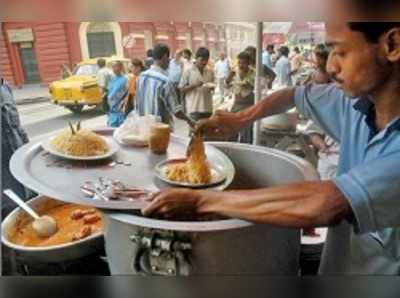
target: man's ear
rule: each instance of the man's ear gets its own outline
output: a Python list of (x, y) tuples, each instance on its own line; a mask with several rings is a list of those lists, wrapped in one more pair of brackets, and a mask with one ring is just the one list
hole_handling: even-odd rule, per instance
[(386, 56), (389, 61), (394, 63), (395, 62), (399, 62), (400, 60), (400, 28), (394, 28), (385, 34), (384, 41), (384, 47)]

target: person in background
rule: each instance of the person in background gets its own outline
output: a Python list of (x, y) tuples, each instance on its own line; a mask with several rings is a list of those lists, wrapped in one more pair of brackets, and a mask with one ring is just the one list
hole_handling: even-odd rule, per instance
[(173, 59), (170, 61), (168, 70), (169, 76), (169, 78), (174, 87), (178, 97), (179, 101), (182, 102), (179, 89), (178, 87), (182, 76), (183, 70), (183, 63), (182, 52), (181, 50), (177, 50)]
[(292, 81), (295, 83), (293, 84), (297, 84), (297, 80), (299, 76), (302, 63), (302, 58), (303, 58), (299, 48), (295, 46), (294, 50), (294, 54), (291, 58), (290, 61), (291, 67)]
[[(19, 195), (22, 199), (28, 199), (30, 192), (14, 178), (9, 169), (9, 164), (11, 157), (16, 150), (23, 145), (29, 142), (27, 134), (23, 128), (22, 128), (16, 104), (11, 87), (3, 78), (0, 78), (0, 92), (1, 114), (1, 130), (2, 150), (1, 154), (2, 160), (2, 188), (5, 189), (10, 188)], [(4, 218), (11, 210), (15, 208), (15, 204), (11, 201), (7, 199), (2, 199), (1, 205), (2, 209), (2, 217)]]
[[(254, 95), (255, 73), (254, 69), (250, 67), (251, 59), (249, 52), (242, 52), (237, 56), (238, 62), (238, 72), (231, 72), (229, 76), (226, 81), (227, 86), (232, 86), (233, 90), (234, 98), (234, 103), (231, 112), (235, 113), (243, 110), (253, 105), (254, 103)], [(236, 136), (231, 140), (238, 141), (241, 143), (245, 143), (252, 144), (253, 140), (253, 127), (254, 126), (250, 125), (239, 132), (238, 136)]]
[(219, 60), (216, 62), (214, 70), (216, 79), (217, 79), (218, 88), (220, 96), (221, 103), (225, 102), (224, 101), (225, 93), (225, 81), (227, 78), (230, 72), (231, 68), (230, 63), (224, 52), (221, 52), (220, 55)]
[(329, 83), (332, 82), (331, 77), (327, 71), (326, 67), (327, 63), (327, 60), (329, 56), (329, 51), (325, 45), (323, 44), (318, 44), (314, 49), (313, 53), (312, 51), (312, 55), (311, 62), (313, 63), (314, 69), (312, 72), (305, 81), (304, 84), (312, 83), (323, 84)]
[(102, 93), (103, 110), (108, 113), (109, 109), (109, 108), (107, 100), (107, 92), (108, 84), (111, 79), (113, 75), (111, 70), (110, 69), (106, 67), (106, 60), (102, 58), (101, 58), (97, 60), (97, 64), (99, 68), (98, 72), (97, 73), (97, 81)]
[(214, 72), (208, 68), (207, 65), (210, 55), (209, 50), (201, 46), (196, 52), (194, 64), (186, 71), (183, 74), (179, 87), (181, 91), (185, 96), (186, 105), (187, 111), (192, 119), (196, 121), (211, 117), (213, 110), (213, 94), (214, 86), (209, 83), (214, 83)]
[[(261, 89), (262, 94), (266, 94), (268, 90), (272, 88), (272, 84), (276, 77), (275, 73), (272, 69), (267, 66), (263, 64), (262, 67), (262, 71), (260, 83)], [(256, 47), (252, 46), (248, 46), (244, 51), (249, 53), (250, 57), (250, 66), (255, 72), (256, 70), (256, 63), (257, 51)]]
[(289, 55), (289, 48), (285, 46), (283, 46), (279, 48), (279, 57), (277, 61), (275, 66), (276, 78), (276, 83), (275, 87), (276, 89), (280, 89), (293, 86), (292, 79), (291, 74), (292, 76), (291, 67), (288, 57)]
[(146, 52), (146, 58), (144, 60), (144, 64), (147, 70), (148, 69), (149, 69), (154, 62), (153, 53), (153, 49), (148, 49)]
[(168, 70), (170, 58), (170, 51), (168, 46), (164, 44), (157, 44), (153, 51), (154, 63), (151, 68), (141, 73), (138, 79), (135, 102), (136, 110), (140, 116), (149, 115), (159, 116), (164, 123), (169, 124), (173, 129), (173, 116), (174, 116), (187, 122), (189, 126), (194, 127), (195, 122), (191, 119), (183, 112), (183, 108), (179, 101), (177, 94), (173, 85), (169, 78)]
[[(20, 147), (29, 141), (28, 137), (24, 129), (22, 128), (14, 97), (10, 86), (4, 79), (0, 77), (0, 94), (1, 116), (1, 186), (2, 190), (9, 189), (13, 190), (17, 195), (25, 201), (31, 198), (34, 194), (15, 179), (10, 170), (10, 160), (14, 152)], [(15, 256), (15, 252), (2, 244), (2, 274), (17, 274), (18, 268)], [(18, 206), (8, 198), (1, 194), (1, 215), (3, 219), (14, 209)]]
[(122, 61), (115, 61), (112, 66), (113, 74), (114, 74), (113, 78), (109, 81), (107, 91), (108, 89), (107, 101), (109, 108), (107, 125), (111, 127), (118, 127), (122, 124), (125, 119), (125, 114), (123, 110), (124, 99), (128, 94), (128, 81), (127, 77), (124, 73), (124, 67)]
[(272, 56), (274, 53), (274, 45), (272, 44), (268, 44), (265, 51), (263, 51), (262, 58), (262, 64), (266, 66), (271, 69), (273, 69), (274, 66), (272, 60)]
[(137, 81), (138, 78), (141, 72), (145, 71), (145, 66), (141, 60), (137, 58), (133, 58), (131, 61), (131, 67), (132, 74), (129, 78), (128, 85), (128, 94), (124, 99), (123, 112), (124, 110), (125, 115), (128, 115), (134, 108), (134, 102), (136, 93)]
[(192, 52), (191, 50), (186, 48), (182, 51), (183, 59), (183, 72), (184, 72), (189, 69), (193, 65), (192, 56)]
[(65, 79), (71, 76), (72, 74), (72, 73), (68, 66), (64, 64), (63, 63), (60, 67), (60, 74), (62, 79)]

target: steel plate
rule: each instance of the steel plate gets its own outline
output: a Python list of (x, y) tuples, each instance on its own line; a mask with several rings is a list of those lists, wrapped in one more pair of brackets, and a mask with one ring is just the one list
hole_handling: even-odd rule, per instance
[(210, 183), (200, 184), (195, 184), (188, 182), (175, 181), (171, 180), (167, 177), (166, 170), (167, 172), (168, 167), (174, 164), (178, 164), (185, 163), (188, 159), (170, 159), (161, 162), (155, 166), (155, 172), (157, 177), (167, 183), (175, 186), (193, 188), (206, 188), (217, 185), (223, 182), (226, 178), (226, 174), (223, 167), (210, 163), (211, 179)]
[[(137, 148), (121, 145), (119, 151), (111, 158), (92, 161), (77, 161), (62, 159), (47, 153), (41, 146), (41, 141), (26, 144), (15, 152), (10, 161), (10, 169), (15, 178), (29, 188), (41, 194), (67, 202), (89, 205), (99, 208), (120, 210), (127, 209), (137, 209), (143, 207), (143, 202), (113, 201), (94, 200), (84, 196), (79, 187), (86, 181), (94, 181), (101, 177), (106, 177), (114, 180), (118, 180), (128, 186), (145, 188), (152, 191), (156, 191), (171, 186), (157, 178), (154, 170), (156, 165), (165, 159), (175, 159), (184, 157), (189, 139), (172, 135), (167, 154), (163, 155), (156, 155), (151, 153), (148, 148)], [(231, 161), (223, 152), (211, 145), (206, 144), (206, 152), (209, 162), (221, 168), (226, 175), (224, 182), (208, 189), (221, 190), (226, 189), (232, 182), (236, 171)], [(103, 129), (95, 131), (107, 138), (112, 138), (113, 129)]]

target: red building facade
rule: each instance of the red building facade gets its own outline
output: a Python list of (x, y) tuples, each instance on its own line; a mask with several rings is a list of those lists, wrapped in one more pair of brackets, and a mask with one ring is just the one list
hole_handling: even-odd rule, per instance
[(153, 47), (157, 43), (161, 42), (169, 45), (173, 54), (178, 49), (189, 48), (194, 51), (201, 46), (209, 47), (213, 58), (221, 51), (226, 51), (225, 32), (225, 25), (213, 23), (189, 22), (83, 22), (79, 23), (67, 22), (52, 23), (24, 22), (6, 22), (1, 24), (0, 45), (0, 75), (14, 85), (19, 86), (30, 83), (40, 83), (44, 85), (60, 78), (61, 65), (65, 65), (71, 68), (77, 63), (85, 59), (103, 56), (114, 55), (123, 56), (127, 58), (144, 58), (146, 50)]

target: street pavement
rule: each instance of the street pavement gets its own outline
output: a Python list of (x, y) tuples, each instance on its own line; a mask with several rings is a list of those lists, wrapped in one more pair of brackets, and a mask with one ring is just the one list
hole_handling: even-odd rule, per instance
[[(13, 89), (14, 95), (17, 102), (17, 106), (20, 116), (21, 122), (31, 140), (36, 137), (56, 131), (67, 127), (70, 120), (73, 124), (81, 120), (83, 126), (88, 128), (101, 127), (106, 126), (107, 121), (107, 117), (103, 112), (98, 109), (86, 107), (80, 114), (74, 114), (66, 108), (56, 105), (50, 102), (48, 97), (47, 88), (35, 84), (30, 86), (26, 86), (22, 89)], [(180, 136), (188, 136), (188, 129), (186, 123), (178, 119), (175, 119), (174, 133)], [(233, 100), (227, 100), (221, 105), (219, 95), (214, 95), (214, 110), (218, 109), (229, 110)]]
[[(33, 140), (37, 137), (62, 129), (68, 126), (68, 122), (76, 123), (76, 122), (81, 121), (83, 127), (92, 128), (106, 126), (107, 120), (107, 116), (102, 112), (93, 108), (85, 108), (81, 114), (74, 114), (65, 108), (58, 106), (47, 101), (45, 102), (40, 101), (38, 102), (26, 103), (22, 105), (16, 105), (19, 112), (22, 125), (28, 134), (29, 138)], [(186, 123), (176, 118), (174, 133), (181, 136), (188, 136), (188, 129)]]

